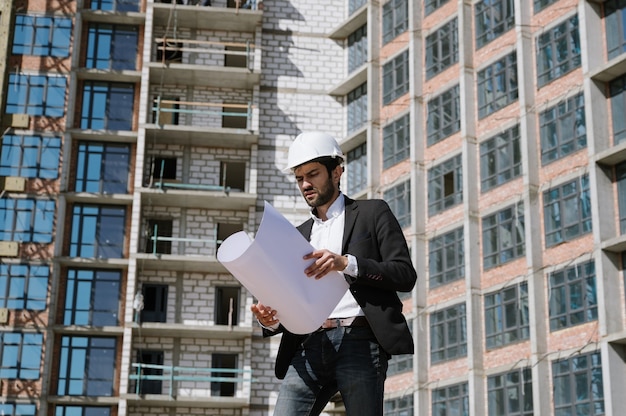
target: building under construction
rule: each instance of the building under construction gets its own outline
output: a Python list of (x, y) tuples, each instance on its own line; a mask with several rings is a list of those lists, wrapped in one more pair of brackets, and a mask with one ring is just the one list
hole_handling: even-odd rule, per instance
[[(266, 200), (296, 226), (310, 215), (292, 177), (283, 173), (289, 144), (302, 131), (321, 130), (336, 136), (347, 158), (341, 188), (349, 197), (386, 199), (402, 225), (419, 279), (413, 292), (400, 294), (417, 345), (414, 355), (392, 357), (386, 379), (385, 416), (622, 415), (626, 404), (626, 304), (624, 267), (626, 248), (626, 0), (292, 0), (4, 0), (0, 2), (0, 102), (2, 140), (0, 158), (0, 414), (25, 416), (272, 415), (280, 382), (273, 374), (278, 337), (264, 338), (249, 308), (256, 300), (216, 259), (217, 250), (226, 237), (241, 230), (255, 236)], [(346, 414), (338, 394), (324, 410), (327, 415)]]

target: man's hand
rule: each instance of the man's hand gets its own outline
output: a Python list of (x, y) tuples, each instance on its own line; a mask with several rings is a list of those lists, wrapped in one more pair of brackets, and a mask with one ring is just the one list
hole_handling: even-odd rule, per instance
[(258, 321), (265, 327), (269, 327), (280, 322), (275, 316), (276, 314), (276, 310), (274, 310), (270, 307), (259, 303), (251, 305), (251, 310), (255, 316)]
[(315, 259), (314, 263), (305, 269), (305, 274), (309, 277), (314, 277), (315, 279), (319, 279), (323, 277), (331, 271), (344, 271), (348, 264), (348, 259), (346, 256), (342, 256), (325, 249), (320, 250), (316, 250), (309, 254), (303, 257), (304, 260)]

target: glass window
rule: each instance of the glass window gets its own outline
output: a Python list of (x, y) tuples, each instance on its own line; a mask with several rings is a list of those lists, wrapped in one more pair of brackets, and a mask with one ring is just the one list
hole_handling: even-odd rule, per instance
[(353, 195), (367, 188), (367, 147), (366, 143), (364, 143), (347, 152), (347, 162), (346, 166), (347, 182), (347, 191), (348, 195)]
[(584, 98), (582, 92), (576, 96), (563, 101), (541, 113), (539, 117), (541, 142), (541, 152), (542, 164), (544, 165), (564, 157), (576, 151), (586, 147), (586, 133), (585, 110)]
[(462, 226), (442, 235), (435, 237), (429, 241), (429, 284), (431, 289), (453, 281), (464, 278), (464, 231)]
[(588, 322), (597, 320), (598, 316), (597, 309), (597, 300), (595, 266), (592, 260), (585, 263), (571, 266), (559, 271), (552, 272), (549, 276), (549, 283), (550, 295), (549, 302), (550, 330), (554, 331)]
[(623, 116), (626, 114), (626, 74), (609, 83), (610, 95), (611, 117), (612, 121), (613, 137), (614, 144), (616, 145), (626, 140), (626, 117)]
[(61, 138), (57, 136), (27, 135), (14, 134), (5, 134), (2, 139), (2, 146), (0, 154), (0, 176), (18, 176), (28, 178), (55, 179), (59, 178), (59, 168), (61, 149)]
[(68, 57), (70, 48), (72, 31), (72, 20), (70, 17), (54, 16), (40, 16), (20, 14), (16, 14), (12, 53), (16, 55), (51, 56), (52, 57)]
[(106, 326), (119, 326), (119, 311), (121, 272), (117, 270), (103, 270), (69, 269), (67, 273), (67, 282), (64, 317), (64, 325), (86, 325), (99, 327)]
[(519, 126), (516, 125), (480, 144), (481, 192), (485, 192), (491, 189), (507, 182), (521, 175), (521, 155)]
[(120, 12), (135, 12), (139, 11), (140, 0), (91, 0), (91, 10), (115, 11)]
[(537, 13), (558, 0), (534, 0), (534, 12)]
[[(237, 370), (238, 366), (238, 358), (237, 354), (219, 353), (214, 353), (212, 356), (212, 369), (216, 369)], [(234, 397), (236, 390), (236, 382), (216, 381), (211, 381), (211, 396), (226, 397)], [(232, 371), (226, 371), (222, 372), (216, 371), (211, 374), (212, 377), (221, 378), (237, 378), (237, 374)]]
[(460, 102), (460, 90), (458, 84), (439, 95), (433, 98), (428, 101), (427, 138), (427, 143), (429, 146), (434, 144), (459, 131), (461, 125)]
[(479, 118), (483, 118), (512, 103), (518, 99), (517, 65), (516, 58), (516, 52), (512, 53), (497, 61), (478, 73), (477, 87), (478, 89), (478, 106)]
[(358, 87), (348, 93), (347, 98), (347, 129), (348, 133), (352, 133), (362, 127), (367, 121), (368, 117), (367, 94), (367, 84), (363, 83)]
[(426, 37), (426, 78), (428, 79), (433, 77), (452, 65), (458, 62), (459, 58), (458, 43), (458, 21), (456, 17), (447, 23), (430, 35)]
[(500, 265), (525, 255), (524, 207), (522, 201), (520, 203), (510, 206), (495, 213), (482, 218), (483, 254), (483, 268), (486, 269)]
[(348, 60), (348, 73), (351, 73), (367, 62), (367, 49), (368, 45), (367, 38), (367, 25), (364, 25), (349, 35), (347, 40)]
[(28, 404), (18, 403), (4, 402), (0, 404), (0, 414), (6, 416), (36, 416), (37, 408), (35, 404)]
[(128, 181), (130, 169), (130, 146), (125, 144), (102, 143), (86, 142), (80, 142), (78, 145), (78, 155), (76, 167), (76, 191), (80, 192), (103, 193), (108, 194), (121, 193), (123, 194), (128, 193)]
[(48, 266), (40, 265), (16, 264), (0, 264), (0, 307), (16, 310), (24, 309), (40, 311), (46, 309), (46, 305), (50, 270)]
[(599, 351), (554, 361), (552, 365), (554, 416), (583, 415), (605, 415), (603, 388), (603, 377), (601, 355)]
[(409, 115), (406, 114), (383, 128), (383, 168), (386, 169), (400, 162), (409, 158), (410, 154), (410, 122)]
[(115, 369), (116, 369), (116, 338), (72, 336), (62, 336), (59, 369), (57, 395), (62, 396), (112, 396), (113, 392)]
[(401, 397), (390, 399), (384, 400), (384, 416), (408, 416), (414, 414), (413, 394), (408, 394)]
[(138, 31), (137, 27), (105, 24), (101, 23), (91, 23), (88, 28), (88, 34), (86, 60), (86, 68), (91, 68), (111, 70), (132, 70), (136, 69), (136, 64), (138, 44)]
[(469, 396), (468, 383), (462, 383), (432, 390), (432, 415), (448, 415), (469, 416)]
[(96, 130), (98, 129), (115, 130), (131, 130), (132, 126), (134, 95), (134, 85), (130, 84), (105, 82), (86, 81), (84, 86), (80, 128)]
[(434, 364), (443, 361), (467, 356), (466, 312), (465, 304), (458, 304), (430, 314), (430, 337), (431, 363)]
[(121, 258), (123, 254), (125, 230), (126, 211), (124, 207), (108, 206), (100, 206), (77, 204), (72, 208), (72, 226), (70, 238), (70, 257), (99, 258)]
[(236, 326), (239, 322), (238, 316), (240, 295), (241, 287), (227, 286), (222, 287), (216, 287), (215, 319), (216, 325), (231, 325)]
[(349, 0), (348, 9), (348, 14), (351, 15), (367, 3), (367, 1), (365, 0)]
[(35, 380), (39, 380), (40, 376), (42, 349), (44, 339), (42, 333), (26, 332), (0, 332), (0, 352), (1, 356), (0, 365), (0, 378), (5, 379)]
[(386, 44), (408, 29), (408, 0), (391, 0), (383, 5), (382, 18), (382, 28), (383, 44)]
[(54, 416), (111, 416), (111, 408), (107, 407), (86, 406), (66, 405), (68, 406), (55, 405), (55, 411)]
[(532, 372), (530, 368), (523, 368), (496, 375), (489, 376), (487, 380), (488, 392), (488, 416), (533, 416)]
[(607, 51), (608, 59), (610, 60), (626, 52), (626, 0), (607, 0), (604, 4), (605, 28), (606, 33)]
[(486, 345), (488, 349), (500, 347), (522, 340), (529, 339), (529, 321), (528, 288), (526, 283), (522, 283), (493, 293), (486, 294), (484, 299), (485, 317)]
[(386, 105), (405, 94), (409, 91), (409, 59), (408, 51), (404, 51), (383, 66), (383, 105)]
[(428, 205), (429, 215), (434, 215), (461, 203), (463, 198), (462, 175), (462, 159), (460, 154), (451, 158), (428, 170)]
[(626, 234), (626, 162), (623, 162), (615, 166), (616, 181), (619, 212), (620, 230), (620, 234)]
[(0, 200), (0, 240), (5, 241), (16, 241), (30, 243), (40, 243), (47, 244), (53, 241), (53, 235), (55, 211), (55, 201), (42, 199), (18, 199), (4, 198)]
[(425, 15), (429, 15), (430, 14), (440, 7), (448, 2), (448, 0), (424, 0), (424, 5)]
[(578, 25), (578, 16), (576, 15), (563, 23), (537, 37), (537, 64), (538, 86), (540, 87), (545, 85), (551, 81), (564, 75), (581, 65), (580, 43)]
[(408, 180), (387, 190), (383, 194), (383, 199), (387, 202), (402, 228), (406, 227), (411, 224), (410, 189), (409, 181)]
[(544, 212), (544, 220), (546, 247), (550, 247), (569, 240), (592, 231), (592, 223), (590, 197), (589, 180), (587, 174), (579, 178), (543, 192)]
[(65, 97), (67, 80), (65, 76), (47, 75), (33, 75), (21, 73), (10, 73), (6, 109), (6, 114), (27, 114), (35, 116), (63, 117), (65, 110)]
[(476, 3), (475, 8), (476, 42), (477, 50), (503, 34), (514, 28), (515, 22), (515, 15), (514, 0), (483, 0)]

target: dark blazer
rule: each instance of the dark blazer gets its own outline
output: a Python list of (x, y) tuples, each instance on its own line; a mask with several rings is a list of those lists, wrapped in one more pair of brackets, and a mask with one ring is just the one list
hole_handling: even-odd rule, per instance
[[(361, 307), (379, 343), (388, 354), (412, 354), (414, 350), (413, 340), (402, 311), (402, 302), (398, 299), (397, 291), (408, 292), (414, 288), (417, 277), (401, 227), (385, 201), (381, 200), (353, 200), (345, 196), (345, 224), (342, 248), (342, 254), (350, 254), (356, 257), (358, 268), (358, 277), (344, 276), (350, 285), (349, 289)], [(264, 331), (265, 336), (283, 333), (276, 361), (275, 374), (280, 379), (284, 378), (293, 356), (299, 346), (308, 335), (294, 335), (281, 326), (277, 332)], [(314, 220), (310, 219), (297, 227), (304, 237), (309, 240)]]

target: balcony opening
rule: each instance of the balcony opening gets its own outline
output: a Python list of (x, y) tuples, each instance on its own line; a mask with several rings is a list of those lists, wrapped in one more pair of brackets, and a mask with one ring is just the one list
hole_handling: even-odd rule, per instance
[(156, 182), (160, 182), (163, 180), (171, 181), (176, 180), (176, 172), (177, 158), (171, 158), (155, 157), (153, 161), (152, 173), (152, 177)]
[(246, 163), (244, 162), (223, 161), (220, 165), (220, 186), (227, 188), (230, 188), (230, 191), (239, 192), (244, 192), (245, 188), (246, 175), (245, 173)]
[(219, 223), (217, 226), (217, 246), (218, 248), (225, 239), (231, 235), (235, 233), (243, 230), (243, 224), (223, 223)]
[(240, 291), (240, 287), (216, 287), (215, 321), (216, 325), (223, 325), (234, 326), (238, 325), (238, 311)]
[[(137, 357), (138, 362), (142, 364), (163, 366), (163, 351), (139, 351)], [(137, 381), (140, 383), (139, 388), (139, 394), (162, 394), (162, 380), (151, 380), (143, 378)], [(163, 370), (159, 368), (141, 368), (141, 377), (152, 376), (162, 376)]]
[[(237, 370), (237, 354), (226, 354), (216, 353), (212, 355), (212, 369), (222, 369)], [(211, 382), (211, 395), (218, 397), (234, 397), (236, 384), (235, 382), (225, 382), (222, 381), (218, 382)], [(236, 379), (236, 374), (233, 372), (213, 372), (212, 377), (229, 378)]]
[(158, 322), (165, 323), (167, 316), (167, 308), (168, 286), (159, 284), (144, 284), (142, 287), (142, 291), (144, 306), (141, 312), (141, 322)]
[[(165, 220), (149, 219), (147, 222), (147, 230), (146, 253), (171, 254), (171, 240), (159, 240), (159, 237), (172, 238), (173, 220)], [(157, 239), (153, 239), (156, 235)]]
[(163, 63), (182, 62), (182, 51), (180, 50), (183, 46), (183, 44), (172, 39), (169, 39), (164, 42), (157, 42), (156, 60)]
[(248, 110), (247, 106), (243, 106), (239, 103), (224, 103), (225, 105), (222, 111), (222, 128), (234, 128), (245, 129), (247, 128), (248, 120), (247, 114)]
[(179, 98), (175, 97), (161, 97), (161, 101), (159, 103), (155, 98), (155, 108), (158, 103), (158, 109), (153, 110), (153, 118), (152, 122), (155, 124), (164, 125), (179, 125), (179, 113), (180, 105), (178, 104)]
[[(247, 51), (246, 47), (242, 46), (226, 46), (225, 49), (226, 52), (225, 57), (225, 66), (228, 67), (243, 68), (247, 68), (247, 54), (240, 54), (240, 52), (245, 52)], [(236, 54), (231, 54), (227, 52), (239, 52)]]

